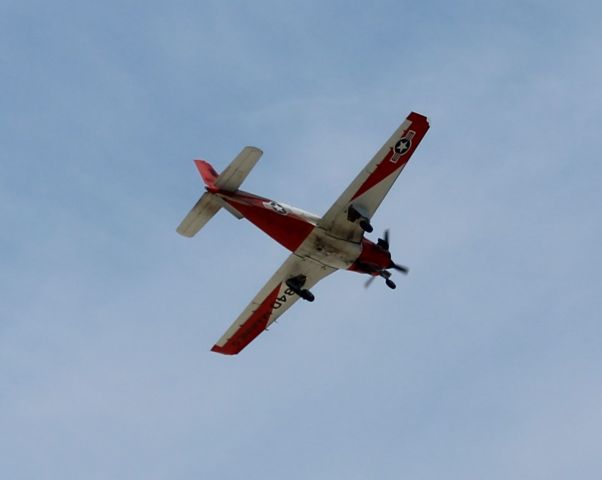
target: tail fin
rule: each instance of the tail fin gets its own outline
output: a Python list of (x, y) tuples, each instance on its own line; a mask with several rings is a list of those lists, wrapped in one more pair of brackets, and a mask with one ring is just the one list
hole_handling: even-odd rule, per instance
[[(198, 161), (197, 167), (209, 187), (208, 178), (218, 190), (232, 192), (237, 190), (255, 165), (264, 152), (255, 147), (248, 146), (243, 148), (239, 154), (235, 158), (217, 178), (213, 177), (216, 173), (210, 165), (206, 162)], [(200, 166), (201, 162), (205, 164)], [(204, 171), (201, 171), (201, 166)]]
[(236, 218), (242, 218), (241, 214), (231, 208), (217, 196), (213, 193), (220, 191), (233, 192), (237, 190), (261, 156), (263, 152), (259, 148), (246, 146), (220, 175), (209, 163), (203, 160), (195, 160), (195, 164), (205, 183), (208, 191), (204, 193), (195, 205), (176, 229), (179, 234), (188, 237), (194, 236), (217, 212), (224, 205)]
[(199, 172), (205, 183), (209, 189), (217, 189), (215, 182), (218, 178), (218, 174), (210, 163), (206, 161), (202, 160), (193, 160)]

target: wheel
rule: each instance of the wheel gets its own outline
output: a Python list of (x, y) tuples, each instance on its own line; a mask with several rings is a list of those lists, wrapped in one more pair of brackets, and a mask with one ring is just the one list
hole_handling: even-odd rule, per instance
[(309, 290), (305, 289), (306, 290), (302, 290), (302, 298), (307, 301), (312, 302), (315, 300), (315, 297)]
[(372, 226), (367, 220), (361, 220), (359, 223), (360, 227), (365, 231), (369, 233), (370, 233), (373, 231), (373, 227)]
[(386, 284), (389, 288), (394, 289), (396, 288), (396, 284), (391, 280), (390, 279), (386, 279)]

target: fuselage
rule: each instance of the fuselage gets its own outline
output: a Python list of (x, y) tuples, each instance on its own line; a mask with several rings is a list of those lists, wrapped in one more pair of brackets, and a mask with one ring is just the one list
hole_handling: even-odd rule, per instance
[(320, 217), (309, 212), (266, 198), (239, 190), (235, 192), (212, 191), (232, 209), (248, 220), (290, 251), (301, 257), (308, 257), (327, 266), (375, 275), (381, 270), (389, 267), (391, 260), (390, 253), (363, 236), (359, 243), (335, 237), (318, 225)]

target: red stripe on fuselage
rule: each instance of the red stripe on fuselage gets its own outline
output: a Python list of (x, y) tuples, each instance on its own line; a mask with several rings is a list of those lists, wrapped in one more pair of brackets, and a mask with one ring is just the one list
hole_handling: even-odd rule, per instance
[(233, 355), (237, 354), (266, 329), (270, 317), (278, 294), (282, 284), (279, 284), (268, 296), (249, 318), (245, 321), (231, 338), (222, 346), (214, 345), (211, 351), (228, 355)]
[(273, 201), (269, 199), (249, 194), (245, 192), (238, 191), (232, 194), (223, 193), (222, 198), (229, 203), (246, 218), (286, 248), (293, 252), (299, 247), (315, 227), (314, 225), (305, 219), (287, 210), (283, 213), (278, 213), (277, 207), (270, 206)]

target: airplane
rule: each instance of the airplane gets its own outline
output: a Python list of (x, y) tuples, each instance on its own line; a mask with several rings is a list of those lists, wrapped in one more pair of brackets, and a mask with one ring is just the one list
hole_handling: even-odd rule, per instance
[(247, 145), (220, 174), (205, 160), (194, 160), (195, 164), (206, 186), (204, 193), (175, 230), (183, 236), (192, 237), (222, 208), (238, 219), (246, 218), (283, 246), (292, 252), (245, 309), (212, 348), (213, 352), (229, 355), (236, 355), (273, 323), (300, 298), (312, 303), (316, 297), (310, 290), (323, 278), (340, 269), (370, 275), (367, 285), (376, 277), (382, 277), (389, 288), (393, 289), (397, 287), (391, 279), (391, 270), (408, 273), (407, 267), (397, 264), (390, 258), (388, 229), (375, 243), (363, 236), (374, 231), (370, 220), (428, 130), (429, 122), (425, 116), (412, 112), (398, 128), (322, 217), (276, 201), (238, 189), (264, 152), (259, 149)]

